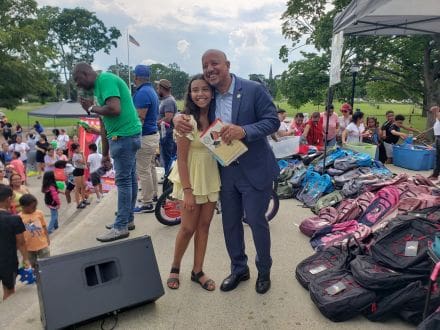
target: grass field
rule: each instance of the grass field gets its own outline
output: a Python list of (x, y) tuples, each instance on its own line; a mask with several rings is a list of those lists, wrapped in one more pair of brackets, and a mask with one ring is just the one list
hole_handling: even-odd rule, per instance
[[(426, 125), (426, 118), (421, 117), (422, 109), (412, 105), (404, 104), (380, 103), (381, 104), (359, 103), (355, 103), (354, 107), (360, 109), (368, 116), (373, 116), (377, 118), (381, 124), (385, 121), (385, 112), (392, 109), (397, 114), (403, 114), (406, 118), (406, 123), (420, 130), (424, 130)], [(14, 110), (7, 110), (0, 107), (0, 111), (4, 112), (11, 123), (19, 123), (26, 128), (28, 124), (28, 118), (27, 113), (32, 110), (45, 106), (38, 103), (30, 103), (26, 104), (22, 104)], [(279, 107), (285, 109), (289, 116), (293, 117), (297, 112), (310, 113), (317, 111), (322, 112), (325, 108), (322, 106), (317, 106), (310, 103), (303, 106), (299, 109), (295, 109), (285, 102), (276, 102)], [(54, 119), (50, 118), (29, 117), (29, 125), (32, 126), (36, 120), (39, 120), (42, 125), (46, 127), (54, 127)], [(77, 119), (62, 118), (55, 120), (55, 126), (60, 127), (74, 126), (77, 122)], [(335, 102), (334, 105), (337, 113), (339, 114), (340, 103)], [(183, 109), (183, 100), (178, 100), (178, 109)]]

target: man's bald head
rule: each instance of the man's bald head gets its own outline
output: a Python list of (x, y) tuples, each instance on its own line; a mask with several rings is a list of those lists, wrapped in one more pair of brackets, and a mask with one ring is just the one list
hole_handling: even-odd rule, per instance
[(232, 78), (229, 72), (230, 67), (230, 63), (227, 59), (226, 54), (222, 51), (215, 49), (209, 49), (203, 54), (202, 59), (202, 64), (203, 72), (204, 76), (208, 83), (222, 94), (226, 92), (229, 88), (232, 82)]
[(78, 87), (87, 90), (93, 89), (94, 85), (97, 75), (90, 64), (82, 62), (77, 64), (76, 64), (73, 71), (73, 78)]
[(202, 56), (202, 61), (203, 63), (203, 59), (209, 54), (215, 54), (220, 56), (223, 57), (224, 61), (228, 61), (226, 54), (222, 51), (217, 49), (210, 49), (206, 51), (205, 51), (203, 55)]

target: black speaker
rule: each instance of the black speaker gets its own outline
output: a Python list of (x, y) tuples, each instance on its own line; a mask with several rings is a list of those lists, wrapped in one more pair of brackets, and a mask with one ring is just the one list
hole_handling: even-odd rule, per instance
[(154, 301), (164, 294), (164, 290), (150, 236), (144, 236), (137, 238), (111, 243), (92, 248), (38, 260), (37, 282), (41, 319), (45, 329), (58, 329), (96, 318), (102, 315), (115, 311)]

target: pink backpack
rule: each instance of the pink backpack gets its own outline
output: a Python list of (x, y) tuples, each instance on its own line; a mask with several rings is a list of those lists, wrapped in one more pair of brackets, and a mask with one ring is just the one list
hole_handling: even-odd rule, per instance
[(358, 218), (365, 210), (374, 197), (374, 194), (370, 192), (365, 192), (355, 199), (351, 199), (343, 200), (340, 204), (337, 209), (338, 212), (337, 217), (338, 217), (337, 222), (342, 222)]
[(337, 246), (346, 245), (348, 241), (351, 237), (355, 237), (359, 241), (361, 241), (367, 237), (371, 233), (371, 229), (369, 227), (359, 223), (355, 220), (351, 220), (344, 222), (335, 224), (327, 226), (316, 232), (312, 237), (310, 241), (313, 248), (318, 251), (327, 249), (332, 246)]
[(311, 237), (317, 231), (321, 229), (326, 226), (333, 224), (337, 222), (337, 217), (338, 213), (336, 209), (332, 207), (325, 207), (319, 211), (318, 215), (307, 218), (302, 221), (299, 227), (300, 231), (307, 236)]
[(378, 191), (374, 198), (359, 218), (358, 222), (366, 225), (369, 227), (371, 227), (378, 222), (383, 219), (386, 215), (390, 213), (396, 208), (399, 201), (400, 195), (399, 189), (394, 186), (388, 186)]
[(415, 210), (423, 209), (431, 207), (440, 205), (440, 196), (434, 196), (426, 193), (422, 193), (415, 197), (409, 197), (401, 199), (398, 206), (399, 213), (404, 213)]

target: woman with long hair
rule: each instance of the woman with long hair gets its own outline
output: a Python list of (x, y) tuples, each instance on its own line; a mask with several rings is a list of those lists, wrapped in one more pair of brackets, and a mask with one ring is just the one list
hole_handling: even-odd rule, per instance
[(363, 138), (369, 136), (369, 132), (365, 132), (365, 127), (363, 123), (364, 119), (364, 113), (360, 111), (356, 111), (353, 115), (350, 123), (345, 129), (342, 135), (342, 143), (344, 144), (348, 143), (349, 144), (354, 144), (362, 142)]
[(36, 153), (36, 157), (37, 167), (38, 177), (36, 178), (40, 179), (42, 174), (43, 171), (44, 173), (45, 162), (44, 158), (48, 149), (50, 145), (47, 140), (47, 138), (45, 134), (40, 134), (39, 139), (36, 143), (35, 147), (37, 151)]
[(213, 91), (202, 75), (198, 74), (191, 79), (187, 89), (184, 112), (187, 118), (193, 125), (193, 131), (185, 135), (174, 132), (177, 143), (177, 165), (173, 168), (169, 177), (173, 184), (173, 196), (181, 201), (182, 219), (181, 225), (176, 238), (173, 263), (167, 282), (167, 286), (172, 289), (176, 289), (180, 286), (179, 275), (181, 261), (191, 239), (194, 235), (194, 262), (190, 280), (200, 284), (206, 290), (211, 291), (215, 290), (215, 282), (203, 273), (203, 265), (208, 239), (209, 229), (220, 190), (220, 177), (217, 163), (206, 146), (200, 140), (200, 134), (209, 127), (208, 111), (213, 95)]
[(11, 210), (10, 208), (11, 213), (16, 214), (22, 211), (19, 202), (20, 197), (25, 194), (29, 194), (30, 192), (26, 186), (22, 184), (22, 179), (21, 175), (15, 172), (13, 172), (10, 177), (9, 179), (10, 183), (10, 187), (12, 188), (13, 192), (13, 198), (11, 204)]

